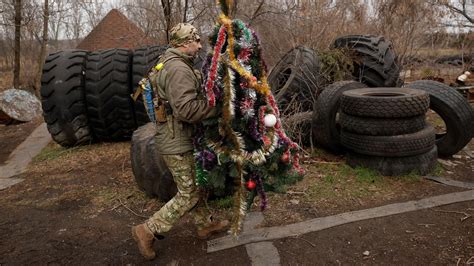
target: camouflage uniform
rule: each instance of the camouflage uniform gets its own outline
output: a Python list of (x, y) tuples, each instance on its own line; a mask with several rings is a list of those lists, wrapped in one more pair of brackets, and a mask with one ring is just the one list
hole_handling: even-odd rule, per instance
[(152, 217), (146, 221), (146, 225), (155, 235), (169, 231), (176, 222), (188, 211), (193, 218), (196, 226), (198, 230), (207, 227), (211, 222), (210, 215), (207, 209), (204, 205), (204, 200), (201, 200), (199, 189), (195, 184), (194, 157), (191, 151), (182, 155), (163, 155), (163, 158), (171, 172), (178, 189), (178, 193), (157, 212)]
[[(167, 122), (156, 124), (156, 148), (162, 156), (173, 176), (179, 192), (157, 212), (150, 218), (145, 223), (153, 234), (159, 234), (169, 231), (172, 227), (185, 213), (189, 212), (193, 217), (198, 230), (209, 226), (211, 222), (210, 215), (205, 205), (195, 181), (195, 170), (192, 139), (194, 132), (194, 124), (216, 115), (215, 109), (208, 106), (207, 101), (203, 98), (199, 98), (197, 91), (201, 84), (200, 76), (195, 73), (192, 67), (193, 60), (191, 56), (184, 54), (177, 49), (171, 48), (164, 53), (160, 60), (164, 65), (157, 75), (150, 77), (151, 83), (156, 90), (160, 99), (168, 102), (173, 114), (167, 116)], [(171, 44), (176, 47), (199, 38), (194, 27), (181, 23), (171, 31)]]

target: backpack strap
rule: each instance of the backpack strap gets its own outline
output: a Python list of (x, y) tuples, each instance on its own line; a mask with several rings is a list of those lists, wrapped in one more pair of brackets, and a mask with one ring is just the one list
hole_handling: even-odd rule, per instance
[(163, 68), (165, 63), (177, 57), (171, 57), (169, 58), (168, 58), (162, 62), (157, 63), (155, 66), (151, 67), (147, 73), (140, 81), (136, 90), (131, 96), (134, 101), (136, 101), (138, 97), (142, 94), (145, 89), (145, 87), (149, 81), (150, 76), (151, 76), (157, 73)]

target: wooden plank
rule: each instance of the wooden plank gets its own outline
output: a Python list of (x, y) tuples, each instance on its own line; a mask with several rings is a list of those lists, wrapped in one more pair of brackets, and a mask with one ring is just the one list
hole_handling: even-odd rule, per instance
[(474, 183), (472, 182), (465, 182), (449, 179), (443, 177), (431, 176), (427, 176), (426, 179), (430, 180), (447, 185), (464, 188), (469, 189), (474, 189)]
[(245, 232), (237, 237), (227, 236), (208, 241), (207, 244), (207, 252), (209, 253), (231, 248), (246, 244), (283, 238), (322, 230), (336, 226), (363, 220), (377, 218), (419, 210), (460, 202), (474, 200), (474, 190), (468, 190), (468, 191), (453, 193), (427, 198), (421, 200), (392, 204), (374, 208), (344, 213), (327, 217), (318, 218), (302, 222), (278, 227), (261, 228)]

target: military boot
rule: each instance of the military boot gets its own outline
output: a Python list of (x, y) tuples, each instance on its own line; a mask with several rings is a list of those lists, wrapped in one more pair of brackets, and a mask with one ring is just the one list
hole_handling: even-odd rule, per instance
[(227, 227), (229, 225), (229, 221), (227, 220), (223, 220), (218, 222), (213, 222), (208, 226), (202, 229), (198, 230), (197, 231), (198, 238), (202, 239), (206, 239), (212, 235), (212, 234), (224, 231)]
[(156, 257), (156, 253), (153, 249), (153, 244), (155, 239), (154, 235), (150, 230), (146, 224), (140, 224), (132, 227), (132, 235), (134, 239), (137, 243), (139, 248), (140, 253), (147, 259), (150, 260), (154, 259)]

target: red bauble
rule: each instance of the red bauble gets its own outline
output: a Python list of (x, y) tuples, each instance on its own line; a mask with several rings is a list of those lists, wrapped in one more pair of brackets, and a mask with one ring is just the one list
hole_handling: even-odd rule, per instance
[(283, 153), (280, 159), (282, 162), (288, 164), (290, 161), (290, 157), (289, 153), (285, 152), (286, 153)]
[(252, 190), (256, 188), (256, 183), (254, 181), (250, 180), (246, 183), (246, 185), (247, 189)]

